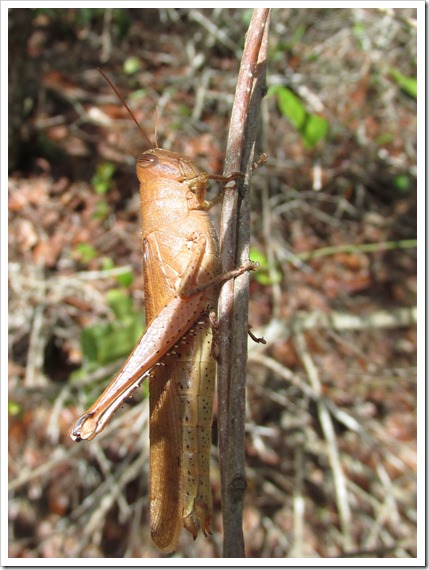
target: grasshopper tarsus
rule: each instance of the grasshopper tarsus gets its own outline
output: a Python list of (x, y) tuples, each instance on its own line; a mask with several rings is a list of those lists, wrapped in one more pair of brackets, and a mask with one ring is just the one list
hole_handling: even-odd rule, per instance
[(258, 160), (253, 163), (252, 168), (251, 167), (252, 172), (260, 167), (266, 163), (268, 159), (268, 155), (265, 153), (261, 153), (259, 156)]
[(87, 412), (78, 419), (72, 427), (69, 432), (71, 437), (74, 441), (79, 442), (85, 439), (88, 439), (88, 434), (92, 434), (93, 430), (91, 429), (86, 433), (84, 429), (84, 424), (93, 417), (93, 412)]
[(267, 344), (267, 341), (262, 337), (258, 337), (251, 332), (251, 329), (252, 327), (249, 323), (248, 328), (248, 334), (252, 340), (256, 343), (261, 344)]
[(231, 279), (233, 279), (247, 272), (252, 271), (256, 271), (259, 267), (259, 263), (250, 260), (238, 268), (227, 272), (219, 277), (221, 282), (225, 282)]

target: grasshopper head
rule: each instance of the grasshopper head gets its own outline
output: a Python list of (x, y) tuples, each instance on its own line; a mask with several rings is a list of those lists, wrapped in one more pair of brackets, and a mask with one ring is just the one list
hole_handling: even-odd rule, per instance
[(180, 182), (198, 177), (199, 172), (193, 164), (191, 159), (181, 154), (171, 151), (156, 148), (143, 153), (138, 160), (137, 165), (137, 175), (140, 183), (145, 183), (157, 177), (164, 180), (168, 179)]

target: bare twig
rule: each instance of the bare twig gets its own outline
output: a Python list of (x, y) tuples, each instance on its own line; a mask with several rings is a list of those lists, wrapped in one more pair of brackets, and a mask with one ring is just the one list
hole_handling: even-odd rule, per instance
[[(339, 514), (342, 533), (343, 549), (348, 550), (353, 546), (351, 527), (351, 512), (347, 488), (347, 480), (341, 464), (339, 449), (332, 418), (327, 407), (323, 401), (319, 400), (317, 405), (318, 415), (319, 419), (327, 445), (328, 454), (334, 480), (337, 506)], [(308, 350), (304, 336), (302, 332), (298, 332), (294, 335), (295, 345), (308, 375), (309, 380), (314, 392), (319, 395), (323, 392), (317, 369)]]
[(37, 305), (34, 311), (33, 325), (30, 337), (30, 343), (28, 355), (28, 361), (26, 369), (26, 373), (24, 383), (25, 387), (33, 388), (39, 385), (43, 385), (47, 382), (43, 380), (43, 356), (44, 350), (47, 340), (46, 335), (43, 330), (44, 324), (44, 317), (45, 305), (41, 303)]
[[(244, 545), (242, 522), (243, 501), (246, 484), (244, 473), (244, 439), (248, 312), (248, 274), (228, 282), (222, 287), (219, 299), (219, 346), (220, 360), (218, 369), (219, 429), (219, 445), (221, 472), (224, 537), (223, 557), (244, 557)], [(255, 9), (248, 31), (238, 79), (229, 133), (224, 172), (225, 176), (235, 171), (250, 172), (260, 103), (265, 89), (265, 74), (269, 9)], [(234, 184), (228, 184), (225, 189), (220, 234), (222, 268), (224, 273), (247, 261), (249, 256), (250, 217), (248, 193), (243, 197), (239, 207), (239, 198)]]
[(230, 40), (229, 36), (226, 31), (216, 25), (212, 19), (208, 18), (204, 15), (202, 11), (196, 10), (189, 10), (189, 18), (200, 24), (207, 31), (210, 36), (212, 36), (214, 41), (216, 41), (230, 49), (234, 53), (236, 53), (237, 47), (234, 42)]
[(305, 479), (305, 462), (304, 457), (305, 451), (303, 442), (299, 442), (294, 451), (295, 482), (294, 491), (294, 497), (293, 501), (294, 507), (294, 542), (291, 556), (298, 558), (303, 557), (304, 549), (305, 523), (304, 524), (305, 514), (304, 481)]
[(302, 261), (306, 261), (313, 259), (345, 252), (346, 253), (369, 253), (400, 249), (412, 249), (417, 248), (417, 239), (408, 239), (406, 240), (401, 240), (384, 242), (361, 244), (344, 244), (336, 246), (331, 246), (322, 248), (308, 252), (304, 252), (294, 255), (294, 258), (298, 258)]
[[(365, 433), (359, 421), (346, 411), (341, 409), (328, 399), (323, 396), (323, 394), (317, 392), (310, 386), (301, 380), (299, 376), (295, 374), (271, 357), (261, 354), (250, 353), (249, 358), (249, 362), (256, 363), (265, 367), (287, 382), (299, 389), (304, 395), (318, 404), (322, 400), (329, 412), (335, 419), (351, 431), (365, 435)], [(289, 402), (286, 397), (275, 392), (270, 394), (268, 390), (266, 395), (281, 405), (287, 406)]]

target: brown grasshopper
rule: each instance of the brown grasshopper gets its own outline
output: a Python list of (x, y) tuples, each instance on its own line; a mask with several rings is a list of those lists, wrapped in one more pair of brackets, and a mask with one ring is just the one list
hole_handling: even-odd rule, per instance
[[(216, 365), (213, 356), (213, 333), (208, 314), (217, 306), (218, 284), (256, 266), (251, 263), (226, 275), (220, 275), (219, 245), (217, 235), (207, 212), (217, 199), (211, 202), (204, 200), (209, 179), (225, 182), (244, 176), (239, 172), (226, 177), (206, 174), (195, 167), (192, 160), (180, 154), (159, 148), (152, 148), (141, 155), (137, 163), (137, 174), (140, 186), (143, 249), (145, 306), (148, 327), (124, 365), (98, 399), (72, 427), (70, 435), (76, 441), (93, 439), (106, 425), (114, 413), (145, 377), (149, 376), (150, 410), (150, 512), (152, 541), (163, 552), (174, 552), (183, 525), (196, 538), (200, 528), (206, 537), (210, 532), (212, 502), (209, 472), (212, 416)], [(125, 102), (105, 74), (101, 72), (128, 110), (147, 141), (151, 143)]]

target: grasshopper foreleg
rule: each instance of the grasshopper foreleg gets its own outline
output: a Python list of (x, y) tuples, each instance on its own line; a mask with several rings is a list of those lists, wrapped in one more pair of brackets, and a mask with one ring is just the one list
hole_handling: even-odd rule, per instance
[(209, 210), (223, 199), (223, 192), (221, 192), (211, 200), (206, 200), (205, 196), (207, 188), (207, 184), (208, 180), (212, 180), (225, 183), (238, 179), (244, 179), (245, 177), (244, 173), (240, 172), (234, 172), (227, 176), (217, 175), (209, 175), (205, 173), (201, 173), (197, 176), (187, 181), (187, 184), (190, 190), (189, 203), (189, 210), (200, 210), (207, 211)]

